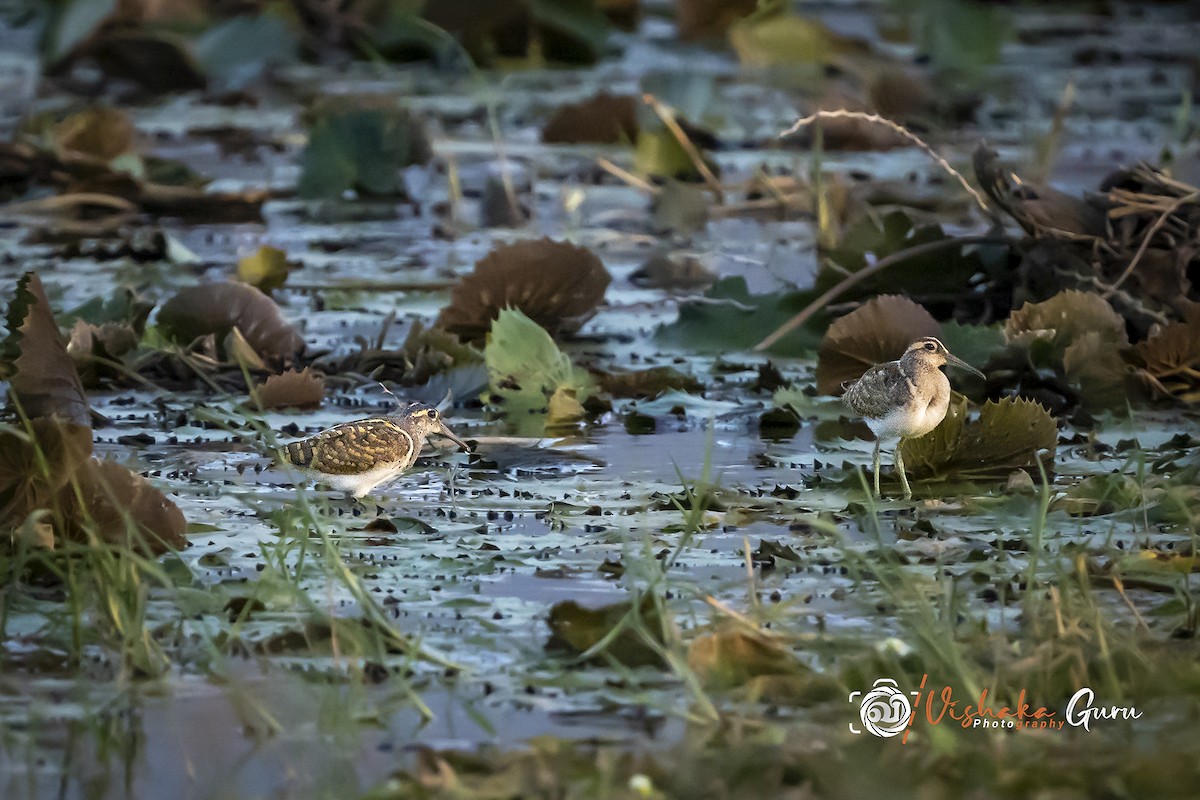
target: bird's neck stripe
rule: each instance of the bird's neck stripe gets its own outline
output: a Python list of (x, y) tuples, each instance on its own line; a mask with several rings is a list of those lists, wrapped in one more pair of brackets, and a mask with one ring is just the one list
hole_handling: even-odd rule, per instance
[(417, 454), (415, 451), (416, 445), (413, 437), (405, 430), (403, 428), (397, 427), (397, 431), (407, 440), (408, 446), (408, 455), (404, 460), (410, 462), (415, 459)]

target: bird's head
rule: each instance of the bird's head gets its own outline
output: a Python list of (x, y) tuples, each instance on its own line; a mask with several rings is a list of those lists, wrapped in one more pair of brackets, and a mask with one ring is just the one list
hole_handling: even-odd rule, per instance
[(402, 409), (398, 416), (416, 433), (423, 437), (432, 434), (440, 434), (452, 440), (464, 450), (471, 450), (470, 446), (451, 431), (445, 423), (437, 408), (425, 403), (412, 403)]
[(959, 367), (982, 378), (986, 377), (982, 372), (952, 354), (948, 350), (936, 337), (922, 337), (912, 342), (907, 349), (903, 358), (936, 368), (946, 364)]

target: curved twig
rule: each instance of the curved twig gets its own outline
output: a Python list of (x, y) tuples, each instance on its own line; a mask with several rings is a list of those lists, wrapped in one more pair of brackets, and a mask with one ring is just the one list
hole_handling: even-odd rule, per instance
[(756, 345), (752, 350), (759, 351), (767, 349), (789, 332), (802, 325), (817, 312), (850, 288), (869, 277), (897, 263), (953, 246), (961, 246), (973, 244), (1001, 244), (1010, 242), (1009, 237), (994, 235), (981, 235), (964, 237), (949, 238), (921, 244), (890, 254), (871, 265), (848, 275), (832, 287)]
[(990, 210), (982, 194), (969, 183), (964, 176), (922, 139), (902, 125), (877, 114), (845, 109), (817, 111), (796, 121), (791, 127), (779, 134), (777, 138), (783, 138), (792, 134), (806, 126), (823, 119), (855, 119), (886, 127), (911, 142), (929, 156), (944, 171), (957, 180), (972, 197), (981, 210), (986, 214), (991, 214)]

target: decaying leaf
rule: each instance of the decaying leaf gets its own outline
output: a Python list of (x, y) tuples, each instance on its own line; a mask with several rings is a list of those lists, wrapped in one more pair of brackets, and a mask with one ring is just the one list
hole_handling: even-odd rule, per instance
[(903, 442), (903, 458), (910, 477), (923, 478), (941, 477), (964, 480), (1005, 480), (1013, 470), (1025, 468), (1036, 471), (1040, 462), (1047, 471), (1051, 470), (1058, 437), (1056, 421), (1042, 406), (1029, 400), (1006, 398), (997, 403), (989, 401), (983, 407), (977, 420), (967, 420), (967, 399), (954, 393), (944, 422), (925, 436)]
[(186, 520), (177, 506), (146, 479), (114, 461), (88, 459), (74, 478), (72, 490), (62, 492), (67, 537), (86, 542), (90, 534), (96, 534), (102, 541), (153, 554), (186, 547)]
[[(573, 600), (558, 602), (551, 608), (546, 621), (552, 633), (546, 649), (567, 652), (574, 655), (585, 653), (612, 635), (601, 652), (627, 666), (661, 666), (662, 660), (657, 650), (645, 641), (630, 622), (634, 609), (632, 602), (622, 602), (593, 609), (585, 608)], [(662, 642), (662, 624), (656, 613), (653, 598), (644, 597), (636, 613), (640, 616), (640, 627), (655, 641)], [(626, 626), (619, 633), (613, 634), (617, 625)]]
[(467, 341), (478, 342), (483, 340), (502, 309), (509, 308), (517, 309), (554, 335), (572, 334), (594, 314), (611, 280), (611, 276), (597, 257), (589, 250), (564, 242), (543, 239), (498, 246), (476, 264), (473, 272), (465, 277), (452, 291), (450, 304), (442, 309), (436, 324)]
[(31, 419), (52, 416), (91, 429), (90, 411), (79, 376), (66, 349), (40, 279), (36, 273), (27, 271), (19, 281), (8, 309), (7, 320), (9, 335), (3, 344), (3, 359), (10, 364), (9, 387), (10, 399), (19, 406), (22, 414)]
[(1145, 387), (1122, 356), (1128, 345), (1125, 322), (1102, 297), (1094, 293), (1068, 289), (1040, 303), (1028, 303), (1013, 312), (1005, 324), (1006, 348), (993, 359), (988, 371), (1000, 381), (1021, 387), (1022, 393), (1050, 381), (1059, 381), (1059, 390), (1087, 409), (1122, 408), (1145, 397)]
[(573, 365), (569, 357), (560, 351), (549, 334), (521, 311), (508, 309), (501, 311), (488, 336), (484, 354), (490, 382), (487, 399), (504, 412), (507, 418), (522, 430), (570, 422), (580, 419), (584, 412), (582, 404), (593, 391), (592, 380), (586, 371)]
[(638, 127), (636, 118), (637, 100), (629, 95), (616, 96), (602, 92), (584, 101), (559, 107), (542, 129), (541, 136), (543, 142), (558, 144), (600, 143), (615, 144), (624, 142), (631, 143), (637, 139)]
[(1193, 403), (1200, 401), (1200, 312), (1193, 312), (1194, 318), (1188, 321), (1171, 323), (1154, 336), (1137, 344), (1134, 351), (1144, 370), (1167, 392), (1184, 402)]
[(81, 385), (36, 273), (26, 273), (19, 283), (9, 310), (10, 336), (3, 342), (6, 353), (16, 352), (9, 389), (25, 417), (21, 428), (0, 428), (0, 526), (11, 529), (27, 523), (34, 512), (42, 508), (50, 513), (37, 519), (53, 521), (56, 535), (87, 542), (95, 536), (101, 541), (153, 553), (184, 546), (185, 522), (180, 510), (145, 479), (117, 463), (91, 458), (92, 436), (90, 413)]
[(286, 251), (263, 244), (252, 254), (239, 259), (237, 267), (237, 280), (255, 287), (268, 294), (285, 283), (291, 268), (288, 262)]
[(304, 342), (299, 332), (284, 319), (279, 308), (271, 298), (256, 288), (240, 283), (204, 284), (182, 290), (160, 307), (157, 319), (160, 328), (166, 336), (185, 345), (200, 337), (211, 333), (223, 338), (236, 327), (256, 353), (266, 358), (291, 359), (304, 348)]
[(1041, 303), (1028, 303), (1013, 311), (1005, 324), (1005, 333), (1010, 341), (1027, 332), (1042, 334), (1059, 357), (1074, 340), (1086, 332), (1097, 332), (1105, 343), (1118, 347), (1126, 347), (1128, 343), (1124, 320), (1105, 299), (1098, 294), (1074, 290), (1061, 292)]
[(134, 150), (135, 129), (127, 114), (121, 110), (103, 107), (95, 107), (68, 116), (55, 126), (53, 139), (60, 156), (65, 157), (76, 153), (108, 163)]
[(1085, 409), (1094, 410), (1118, 408), (1145, 398), (1145, 388), (1118, 348), (1100, 331), (1088, 331), (1075, 339), (1063, 352), (1062, 365), (1065, 375), (1079, 390), (1080, 405)]
[(598, 377), (601, 388), (607, 393), (615, 397), (644, 398), (653, 398), (669, 390), (697, 393), (703, 392), (704, 385), (692, 376), (670, 367), (655, 367), (642, 370), (604, 373)]
[(707, 688), (719, 690), (742, 686), (755, 678), (763, 676), (801, 676), (809, 671), (791, 651), (769, 636), (738, 627), (732, 627), (699, 636), (690, 643), (687, 656), (689, 666)]
[(324, 376), (307, 367), (300, 371), (292, 369), (280, 374), (272, 375), (262, 384), (253, 390), (254, 399), (262, 409), (300, 408), (305, 409), (318, 408), (323, 401), (325, 388)]
[(419, 320), (412, 325), (401, 350), (409, 365), (403, 378), (405, 385), (420, 385), (425, 383), (434, 375), (456, 367), (463, 367), (483, 362), (483, 354), (473, 346), (464, 343), (456, 336), (438, 327), (425, 327)]
[(911, 342), (925, 336), (938, 336), (940, 325), (926, 309), (906, 297), (898, 295), (884, 295), (875, 298), (834, 322), (826, 332), (819, 347), (816, 374), (818, 392), (840, 396), (844, 382), (856, 379), (872, 366), (900, 358)]
[(675, 0), (676, 22), (681, 40), (688, 40), (724, 36), (729, 27), (738, 20), (755, 12), (758, 6), (758, 0)]
[(98, 326), (78, 319), (71, 331), (67, 349), (82, 383), (87, 386), (96, 386), (101, 378), (116, 377), (121, 371), (105, 364), (104, 361), (117, 361), (126, 353), (134, 349), (138, 345), (139, 336), (130, 325), (118, 323), (107, 323)]
[(673, 258), (663, 254), (657, 254), (646, 260), (639, 269), (630, 275), (630, 281), (637, 285), (649, 288), (682, 289), (696, 289), (710, 286), (718, 279), (718, 275), (700, 260), (692, 257)]
[(10, 426), (0, 427), (0, 526), (15, 525), (35, 510), (52, 508), (57, 494), (65, 488), (69, 490), (69, 484), (81, 467), (92, 456), (92, 427), (61, 420), (54, 417), (31, 419), (20, 428)]

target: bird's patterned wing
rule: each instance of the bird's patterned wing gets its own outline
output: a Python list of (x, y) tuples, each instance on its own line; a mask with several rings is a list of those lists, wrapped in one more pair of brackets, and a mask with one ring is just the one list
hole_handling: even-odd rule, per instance
[(343, 423), (302, 441), (289, 443), (286, 450), (287, 459), (295, 466), (329, 474), (344, 475), (361, 473), (379, 465), (409, 462), (416, 445), (411, 435), (397, 424), (387, 419), (378, 418)]
[(898, 362), (892, 362), (872, 367), (859, 379), (848, 387), (843, 396), (844, 404), (858, 415), (866, 419), (876, 419), (884, 417), (890, 412), (907, 404), (911, 394), (911, 387)]

